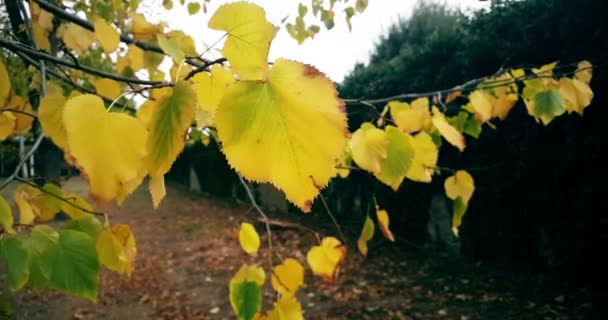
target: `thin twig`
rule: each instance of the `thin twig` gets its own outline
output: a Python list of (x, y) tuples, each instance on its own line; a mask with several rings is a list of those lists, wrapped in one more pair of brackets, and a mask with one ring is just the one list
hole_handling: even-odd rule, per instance
[(329, 208), (323, 195), (321, 194), (323, 193), (319, 193), (319, 196), (326, 211), (329, 216), (333, 222), (344, 244), (346, 244), (346, 238), (345, 238), (337, 221)]
[(236, 173), (241, 183), (245, 189), (248, 196), (251, 202), (254, 207), (258, 212), (262, 218), (265, 224), (267, 233), (269, 252), (268, 256), (269, 260), (269, 268), (271, 271), (273, 266), (272, 259), (272, 251), (273, 253), (271, 234), (270, 224), (270, 220), (257, 203), (253, 194), (249, 186), (240, 174)]
[(221, 64), (228, 60), (225, 58), (220, 58), (215, 60), (207, 62), (203, 65), (190, 71), (183, 80), (188, 80), (196, 74), (201, 72), (203, 71), (207, 71), (209, 67), (215, 64)]
[(13, 171), (0, 186), (0, 190), (4, 189), (4, 188), (14, 180), (18, 178), (19, 170), (20, 172), (21, 168), (39, 147), (45, 136), (44, 132), (41, 132), (28, 153), (22, 158)]
[(80, 206), (72, 202), (68, 199), (64, 198), (53, 193), (36, 184), (24, 179), (17, 177), (16, 176), (15, 180), (18, 181), (35, 188), (49, 195), (66, 203), (75, 208), (87, 213), (99, 216), (102, 216), (107, 217), (106, 213), (93, 211)]
[(161, 81), (146, 80), (121, 76), (114, 73), (107, 72), (91, 67), (67, 61), (48, 54), (42, 51), (37, 50), (34, 48), (21, 44), (21, 43), (3, 39), (0, 38), (0, 46), (4, 47), (14, 52), (21, 52), (30, 56), (48, 61), (78, 70), (101, 77), (111, 79), (122, 82), (128, 82), (136, 84), (149, 85), (159, 85), (165, 83)]
[(9, 112), (22, 114), (33, 118), (36, 119), (37, 117), (35, 114), (27, 112), (22, 110), (11, 108), (0, 108), (0, 112)]

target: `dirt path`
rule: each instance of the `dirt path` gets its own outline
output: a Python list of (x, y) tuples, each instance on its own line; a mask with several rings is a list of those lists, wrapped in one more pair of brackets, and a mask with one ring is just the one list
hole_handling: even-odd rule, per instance
[[(242, 221), (254, 221), (257, 217), (249, 207), (206, 198), (171, 185), (165, 200), (157, 211), (153, 211), (145, 188), (141, 188), (119, 209), (109, 211), (111, 223), (130, 223), (136, 238), (138, 251), (136, 268), (131, 277), (121, 276), (108, 272), (102, 272), (98, 304), (57, 293), (37, 293), (25, 290), (10, 296), (15, 319), (234, 319), (228, 299), (228, 281), (243, 262), (266, 264), (268, 251), (262, 250), (258, 257), (249, 257), (240, 250), (237, 238), (238, 227)], [(337, 284), (324, 284), (317, 280), (307, 270), (306, 286), (297, 293), (307, 319), (582, 319), (587, 317), (591, 309), (589, 294), (586, 290), (565, 290), (558, 279), (504, 272), (419, 251), (407, 252), (378, 238), (372, 245), (370, 257), (364, 260), (352, 245)], [(312, 232), (296, 229), (274, 228), (275, 257), (294, 257), (304, 264), (306, 250), (318, 241)], [(72, 179), (66, 184), (65, 189), (83, 192), (87, 189), (81, 179)], [(267, 281), (264, 300), (267, 309), (275, 297)]]

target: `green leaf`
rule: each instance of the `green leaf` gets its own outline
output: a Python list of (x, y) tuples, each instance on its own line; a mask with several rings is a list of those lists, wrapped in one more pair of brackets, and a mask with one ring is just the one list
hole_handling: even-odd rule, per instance
[(237, 314), (238, 319), (253, 319), (254, 315), (261, 309), (262, 297), (262, 289), (256, 282), (243, 282), (231, 285), (230, 296), (230, 300)]
[(387, 153), (386, 158), (382, 160), (380, 164), (381, 168), (380, 172), (375, 174), (376, 178), (382, 182), (388, 185), (395, 191), (398, 189), (406, 174), (411, 164), (414, 156), (413, 141), (413, 137), (403, 132), (397, 128), (389, 125), (385, 127), (386, 137), (388, 143), (386, 151)]
[(552, 121), (556, 117), (564, 113), (565, 109), (564, 101), (558, 90), (554, 89), (543, 91), (536, 94), (534, 98), (534, 102), (533, 115), (541, 120), (545, 125)]
[(9, 205), (4, 198), (5, 197), (0, 196), (0, 225), (10, 234), (14, 234), (15, 232), (13, 228), (13, 220), (14, 220), (11, 207)]
[(458, 197), (454, 200), (453, 205), (452, 230), (455, 236), (459, 235), (458, 229), (462, 222), (462, 219), (467, 209), (467, 203), (460, 197)]
[(52, 288), (86, 298), (94, 302), (97, 300), (97, 292), (99, 269), (99, 263), (95, 246), (93, 241), (90, 236), (82, 232), (71, 230), (64, 230), (59, 233), (59, 237), (57, 242), (49, 246), (44, 256), (44, 262), (48, 263), (49, 281)]
[(195, 115), (196, 99), (195, 94), (188, 82), (180, 81), (164, 95), (157, 98), (152, 113), (149, 124), (149, 134), (147, 142), (147, 148), (149, 153), (147, 159), (150, 176), (155, 177), (164, 175), (169, 170), (179, 154), (183, 149), (185, 142), (185, 135)]
[(29, 267), (30, 273), (27, 286), (36, 289), (44, 289), (49, 287), (49, 268), (44, 256), (50, 246), (55, 244), (58, 240), (59, 235), (55, 230), (48, 226), (44, 225), (40, 225), (33, 228), (29, 237), (24, 239), (23, 245), (29, 253), (30, 261)]
[(195, 2), (190, 2), (192, 3), (188, 3), (187, 8), (188, 12), (190, 15), (194, 15), (200, 11), (201, 6), (199, 3)]
[(350, 32), (352, 29), (351, 19), (355, 14), (355, 9), (352, 7), (348, 7), (344, 9), (346, 22)]
[(368, 249), (367, 242), (373, 238), (374, 232), (375, 227), (373, 222), (369, 216), (366, 216), (366, 218), (360, 235), (357, 244), (358, 248), (361, 253), (362, 254), (366, 256), (368, 251)]
[(101, 223), (97, 218), (92, 215), (88, 214), (89, 215), (76, 219), (70, 220), (65, 224), (64, 229), (69, 230), (79, 231), (87, 234), (94, 240), (97, 238), (103, 227)]
[(160, 33), (157, 37), (157, 41), (159, 46), (163, 51), (165, 53), (170, 56), (173, 60), (175, 64), (181, 64), (185, 59), (185, 54), (183, 50), (179, 47), (175, 41), (168, 39)]
[(368, 5), (368, 0), (357, 0), (355, 5), (356, 7), (357, 12), (360, 13), (364, 12)]
[(298, 8), (298, 16), (300, 17), (305, 17), (308, 11), (308, 7), (302, 3), (299, 3)]
[(0, 255), (6, 260), (7, 266), (7, 276), (10, 289), (14, 291), (20, 289), (27, 283), (30, 272), (30, 259), (29, 254), (21, 239), (14, 237), (4, 238), (0, 243)]

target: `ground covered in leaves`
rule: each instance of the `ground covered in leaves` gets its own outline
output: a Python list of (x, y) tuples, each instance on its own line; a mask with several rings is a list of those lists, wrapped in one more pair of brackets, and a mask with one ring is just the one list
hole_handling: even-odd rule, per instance
[[(121, 208), (108, 211), (112, 223), (129, 223), (137, 240), (138, 254), (136, 268), (130, 277), (117, 275), (106, 271), (102, 272), (97, 303), (52, 292), (39, 293), (25, 290), (15, 293), (7, 292), (3, 270), (0, 274), (4, 295), (10, 304), (15, 319), (234, 319), (228, 299), (228, 281), (243, 263), (260, 263), (267, 269), (268, 253), (265, 234), (262, 240), (263, 248), (257, 257), (249, 257), (240, 249), (237, 238), (239, 225), (242, 221), (258, 221), (256, 213), (250, 206), (205, 197), (176, 186), (169, 186), (167, 197), (157, 211), (153, 211), (146, 189), (141, 187)], [(307, 272), (304, 286), (298, 293), (306, 319), (584, 319), (591, 313), (590, 293), (583, 289), (566, 288), (560, 278), (512, 271), (505, 267), (493, 266), (446, 257), (434, 252), (388, 243), (376, 235), (366, 260), (356, 250), (355, 239), (349, 239), (349, 251), (338, 281), (332, 284), (322, 283)], [(330, 226), (321, 229), (314, 213), (312, 215), (274, 214), (273, 220), (293, 222), (273, 226), (272, 233), (274, 248), (273, 258), (276, 263), (283, 257), (294, 257), (305, 265), (305, 255), (310, 246), (318, 243), (317, 236), (335, 235)], [(84, 183), (79, 179), (71, 179), (64, 189), (85, 193)], [(265, 309), (269, 308), (275, 296), (267, 280), (265, 295)], [(1, 193), (11, 199), (10, 189)], [(262, 235), (263, 225), (257, 222), (257, 228)]]

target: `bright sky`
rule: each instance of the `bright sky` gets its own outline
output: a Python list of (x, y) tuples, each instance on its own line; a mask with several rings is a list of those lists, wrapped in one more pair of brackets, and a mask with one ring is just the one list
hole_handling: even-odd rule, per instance
[[(369, 6), (363, 14), (355, 16), (352, 20), (353, 30), (349, 32), (343, 16), (336, 14), (336, 26), (331, 30), (327, 30), (323, 27), (318, 35), (313, 39), (308, 39), (304, 44), (300, 45), (288, 35), (287, 31), (283, 27), (278, 33), (271, 46), (270, 53), (270, 62), (280, 57), (291, 59), (313, 65), (325, 73), (334, 81), (340, 82), (357, 62), (366, 62), (371, 51), (381, 35), (387, 31), (390, 25), (397, 21), (399, 17), (408, 17), (418, 0), (369, 0)], [(166, 21), (170, 29), (182, 30), (193, 37), (199, 50), (204, 49), (222, 37), (222, 33), (207, 28), (206, 24), (210, 16), (219, 5), (229, 1), (212, 0), (206, 15), (201, 12), (193, 17), (188, 14), (186, 6), (179, 5), (179, 1), (174, 0), (174, 8), (168, 12), (161, 7), (162, 0), (142, 1), (143, 11), (147, 13), (154, 11), (151, 15), (160, 20)], [(251, 0), (266, 9), (268, 20), (277, 26), (281, 25), (280, 21), (288, 15), (292, 17), (297, 14), (298, 3), (303, 0)], [(450, 5), (456, 6), (469, 11), (473, 9), (488, 7), (490, 1), (470, 0), (443, 0)]]

